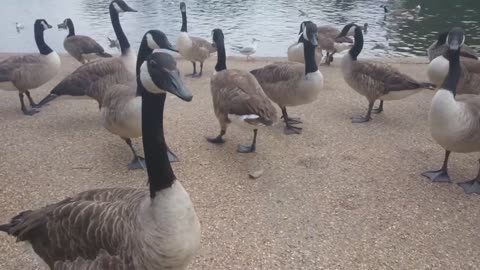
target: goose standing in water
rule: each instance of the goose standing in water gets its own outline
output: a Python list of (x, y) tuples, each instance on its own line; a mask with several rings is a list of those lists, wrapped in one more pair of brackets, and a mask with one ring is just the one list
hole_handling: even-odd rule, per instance
[[(142, 136), (142, 123), (141, 119), (142, 103), (141, 93), (135, 90), (136, 81), (132, 80), (121, 84), (116, 84), (109, 87), (105, 90), (105, 94), (102, 100), (101, 113), (102, 123), (105, 128), (112, 133), (121, 137), (127, 143), (133, 154), (133, 159), (128, 166), (129, 170), (145, 168), (144, 162), (144, 158), (137, 154), (132, 144), (131, 138), (137, 138)], [(146, 57), (152, 53), (154, 49), (165, 49), (175, 51), (175, 50), (164, 33), (157, 30), (150, 30), (144, 34), (138, 53), (136, 70), (138, 75), (140, 72), (140, 68)], [(179, 161), (174, 153), (167, 149), (170, 162)], [(137, 77), (137, 80), (141, 79)]]
[[(387, 65), (356, 60), (362, 50), (364, 41), (362, 31), (356, 24), (351, 23), (344, 27), (339, 36), (346, 36), (350, 29), (354, 28), (354, 45), (343, 58), (341, 67), (344, 78), (348, 85), (360, 94), (366, 97), (369, 103), (366, 116), (356, 116), (352, 117), (352, 123), (363, 123), (371, 120), (371, 113), (381, 113), (383, 110), (383, 100), (396, 100), (404, 98), (414, 94), (424, 89), (433, 89), (436, 87), (429, 83), (418, 82), (412, 78)], [(373, 109), (374, 102), (378, 99), (381, 100), (379, 108)]]
[(301, 40), (304, 48), (304, 57), (305, 65), (291, 62), (277, 62), (258, 69), (250, 71), (255, 77), (268, 97), (277, 104), (278, 104), (282, 111), (282, 116), (285, 122), (285, 134), (300, 134), (302, 128), (292, 125), (303, 123), (298, 119), (292, 118), (288, 116), (286, 106), (295, 106), (307, 104), (315, 101), (324, 84), (323, 76), (318, 69), (315, 59), (315, 51), (317, 44), (317, 26), (313, 23), (308, 21), (301, 24), (304, 24)]
[[(147, 57), (145, 62), (141, 65), (138, 83), (138, 89), (142, 97), (142, 119), (143, 141), (148, 175), (149, 189), (139, 188), (112, 188), (89, 190), (36, 210), (25, 211), (12, 218), (10, 223), (0, 225), (0, 230), (14, 236), (19, 241), (29, 243), (38, 257), (53, 270), (55, 265), (64, 269), (70, 265), (82, 265), (83, 269), (90, 269), (104, 261), (131, 270), (184, 269), (190, 263), (200, 246), (200, 224), (192, 203), (188, 194), (176, 177), (168, 160), (163, 128), (163, 114), (167, 91), (183, 100), (189, 101), (193, 98), (181, 81), (175, 60), (172, 56), (166, 53), (153, 53)], [(122, 269), (123, 268), (103, 268), (103, 270)]]
[(53, 27), (43, 19), (37, 19), (34, 24), (34, 33), (35, 41), (40, 54), (28, 54), (20, 56), (12, 56), (0, 62), (0, 89), (8, 91), (18, 91), (19, 95), (22, 112), (26, 115), (32, 115), (38, 112), (38, 110), (32, 109), (27, 109), (24, 103), (24, 95), (26, 95), (32, 108), (36, 108), (40, 107), (33, 101), (29, 90), (37, 88), (49, 81), (57, 74), (60, 69), (61, 63), (60, 59), (57, 53), (50, 48), (45, 42), (44, 37), (44, 31)]
[(230, 122), (234, 122), (240, 126), (253, 130), (254, 135), (253, 140), (251, 145), (239, 145), (237, 151), (241, 153), (250, 153), (255, 151), (256, 145), (257, 130), (262, 127), (267, 126), (271, 126), (277, 119), (276, 111), (270, 101), (264, 93), (261, 87), (253, 75), (244, 71), (233, 69), (227, 69), (226, 64), (226, 56), (224, 40), (224, 36), (221, 29), (213, 29), (213, 41), (216, 46), (218, 58), (215, 68), (216, 72), (211, 79), (211, 90), (214, 110), (221, 128), (220, 134), (215, 137), (210, 137), (206, 139), (212, 143), (224, 143), (223, 137), (226, 133), (227, 127)]
[[(206, 40), (202, 38), (190, 36), (187, 31), (187, 25), (186, 4), (183, 2), (180, 3), (180, 8), (182, 16), (182, 21), (181, 32), (177, 39), (176, 46), (181, 56), (187, 60), (192, 62), (193, 68), (193, 73), (189, 76), (201, 76), (203, 71), (203, 66), (204, 62), (210, 55), (212, 53), (216, 52), (216, 48), (212, 46), (212, 44)], [(196, 68), (196, 62), (200, 62), (200, 71), (197, 75)]]
[(58, 25), (58, 28), (67, 28), (69, 32), (65, 39), (63, 44), (65, 49), (70, 55), (83, 64), (92, 60), (99, 58), (105, 58), (113, 56), (105, 52), (103, 47), (90, 37), (81, 35), (76, 35), (74, 26), (73, 22), (70, 18), (66, 18), (64, 22)]
[[(432, 101), (429, 116), (431, 134), (435, 141), (445, 149), (445, 156), (443, 164), (440, 170), (424, 172), (422, 175), (427, 177), (434, 182), (450, 182), (450, 178), (448, 174), (448, 164), (449, 156), (451, 152), (465, 153), (480, 152), (480, 96), (476, 95), (462, 95), (456, 96), (456, 90), (462, 74), (462, 66), (460, 60), (460, 50), (464, 40), (464, 31), (460, 28), (454, 28), (448, 33), (447, 41), (449, 49), (445, 55), (449, 62), (448, 74), (440, 89), (436, 93)], [(459, 183), (466, 193), (480, 193), (480, 170), (474, 180)]]
[(116, 35), (121, 47), (121, 53), (120, 57), (105, 58), (85, 64), (76, 69), (74, 72), (67, 76), (51, 90), (50, 94), (45, 97), (39, 104), (40, 106), (44, 105), (60, 96), (64, 97), (85, 98), (89, 97), (95, 99), (98, 103), (100, 108), (106, 88), (114, 84), (135, 80), (136, 53), (131, 47), (129, 42), (121, 26), (119, 18), (119, 13), (128, 12), (137, 12), (130, 7), (122, 0), (113, 0), (109, 6), (109, 11), (112, 24)]

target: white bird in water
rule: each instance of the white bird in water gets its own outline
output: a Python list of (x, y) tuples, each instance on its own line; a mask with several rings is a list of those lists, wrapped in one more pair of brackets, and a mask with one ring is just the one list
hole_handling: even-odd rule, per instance
[(17, 32), (20, 32), (20, 30), (24, 29), (24, 25), (18, 22), (16, 22), (16, 28)]
[(242, 47), (240, 46), (234, 46), (236, 47), (235, 50), (236, 50), (241, 54), (247, 56), (247, 62), (249, 58), (249, 57), (255, 53), (257, 49), (258, 43), (259, 40), (252, 38), (252, 40), (251, 44)]

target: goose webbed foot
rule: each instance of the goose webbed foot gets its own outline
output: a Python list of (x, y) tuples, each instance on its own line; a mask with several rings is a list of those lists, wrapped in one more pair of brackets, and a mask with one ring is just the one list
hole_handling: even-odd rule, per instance
[(146, 169), (145, 160), (143, 157), (139, 156), (135, 156), (132, 161), (128, 164), (128, 170), (134, 170), (141, 169), (145, 170)]
[(377, 114), (381, 114), (379, 113), (383, 112), (383, 100), (381, 100), (380, 103), (379, 107), (375, 108), (372, 109), (372, 113)]
[(239, 144), (237, 150), (237, 152), (242, 153), (250, 153), (255, 152), (256, 149), (255, 145), (247, 145)]
[[(303, 123), (300, 119), (299, 117), (287, 117), (286, 122), (288, 122), (290, 124), (301, 124)], [(281, 119), (284, 119), (284, 117), (282, 114)]]
[(214, 144), (222, 144), (226, 141), (222, 138), (222, 136), (218, 135), (220, 136), (212, 137), (206, 137), (207, 141)]
[(428, 178), (433, 182), (451, 182), (450, 178), (447, 171), (442, 168), (442, 169), (439, 170), (429, 171), (422, 173), (422, 176), (424, 176)]
[(465, 193), (469, 194), (472, 193), (479, 193), (480, 195), (480, 182), (478, 179), (474, 179), (472, 180), (458, 183), (458, 185), (464, 189)]
[(352, 123), (365, 123), (370, 121), (371, 119), (371, 117), (363, 116), (354, 116), (350, 119), (352, 119)]
[(188, 77), (197, 77), (198, 75), (196, 69), (196, 63), (192, 61), (193, 62), (191, 62), (193, 66), (193, 70), (192, 74), (185, 75)]
[(176, 155), (167, 147), (167, 152), (168, 158), (170, 163), (177, 162), (178, 162), (178, 159)]
[(31, 116), (39, 112), (38, 110), (34, 109), (30, 109), (30, 110), (25, 107), (21, 109), (23, 110), (22, 111), (24, 114), (25, 115)]
[(284, 129), (284, 134), (288, 135), (297, 134), (301, 134), (303, 128), (294, 126), (289, 123), (287, 123)]

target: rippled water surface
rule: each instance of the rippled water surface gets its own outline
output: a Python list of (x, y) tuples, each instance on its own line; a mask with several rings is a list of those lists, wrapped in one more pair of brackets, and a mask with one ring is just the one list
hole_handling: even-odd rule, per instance
[[(415, 55), (425, 55), (425, 50), (435, 39), (438, 32), (446, 30), (455, 25), (464, 27), (467, 34), (467, 43), (471, 45), (480, 44), (480, 0), (423, 0), (419, 1), (331, 0), (213, 0), (187, 1), (188, 27), (190, 34), (210, 39), (212, 28), (222, 28), (226, 38), (227, 48), (237, 45), (246, 44), (254, 37), (260, 40), (257, 56), (285, 56), (288, 45), (295, 41), (300, 21), (311, 20), (320, 25), (335, 25), (340, 28), (348, 22), (368, 23), (369, 27), (366, 35), (363, 55), (370, 56)], [(109, 0), (3, 0), (0, 15), (2, 21), (0, 51), (5, 52), (26, 52), (37, 51), (33, 36), (33, 23), (36, 18), (44, 18), (56, 28), (46, 32), (46, 40), (54, 50), (63, 51), (63, 39), (67, 32), (57, 30), (56, 25), (69, 16), (74, 22), (77, 34), (89, 35), (95, 39), (109, 51), (115, 51), (117, 48), (108, 48), (108, 37), (115, 37), (108, 13)], [(121, 23), (131, 43), (137, 47), (144, 32), (150, 29), (159, 29), (165, 32), (174, 44), (181, 25), (181, 17), (179, 9), (179, 1), (163, 0), (125, 0), (139, 13), (128, 13), (121, 15)], [(381, 4), (385, 4), (392, 9), (403, 8), (414, 8), (418, 3), (423, 7), (417, 17), (394, 19), (385, 16)], [(25, 29), (17, 32), (15, 22), (24, 23)], [(236, 53), (232, 50), (227, 52), (231, 55)], [(304, 11), (307, 15), (301, 15), (300, 10)]]

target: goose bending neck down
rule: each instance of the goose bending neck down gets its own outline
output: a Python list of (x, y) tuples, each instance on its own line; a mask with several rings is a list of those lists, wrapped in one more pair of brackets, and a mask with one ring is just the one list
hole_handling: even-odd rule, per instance
[[(348, 85), (361, 95), (365, 96), (369, 103), (366, 116), (356, 116), (352, 117), (352, 123), (363, 123), (371, 120), (371, 113), (381, 113), (383, 110), (383, 100), (396, 100), (404, 98), (419, 92), (423, 89), (435, 90), (435, 85), (425, 82), (419, 82), (407, 75), (399, 72), (398, 70), (390, 66), (382, 64), (363, 61), (357, 59), (363, 48), (364, 41), (362, 31), (360, 27), (353, 23), (345, 26), (338, 37), (346, 36), (352, 27), (353, 28), (355, 41), (353, 46), (343, 58), (341, 67), (344, 78)], [(373, 109), (374, 103), (377, 99), (380, 99), (380, 107)]]
[[(181, 31), (177, 39), (176, 45), (181, 56), (192, 63), (193, 67), (193, 73), (189, 75), (193, 77), (197, 76), (200, 77), (203, 72), (203, 66), (204, 62), (210, 55), (212, 53), (216, 52), (216, 48), (212, 46), (212, 44), (206, 40), (202, 38), (190, 36), (187, 31), (187, 22), (186, 5), (183, 1), (180, 4), (180, 9), (182, 16), (182, 22)], [(197, 75), (196, 66), (196, 62), (200, 62), (200, 71)]]
[(232, 122), (240, 126), (249, 130), (253, 130), (253, 140), (251, 145), (238, 145), (237, 151), (241, 153), (250, 153), (256, 151), (256, 141), (258, 129), (267, 126), (271, 126), (277, 119), (276, 111), (259, 84), (253, 75), (248, 72), (234, 69), (227, 70), (226, 63), (226, 56), (224, 40), (224, 36), (221, 29), (214, 29), (212, 37), (217, 49), (217, 53), (218, 57), (215, 69), (217, 73), (212, 76), (211, 81), (211, 91), (214, 109), (215, 114), (220, 124), (220, 135), (213, 137), (207, 137), (208, 141), (215, 144), (224, 143), (223, 137), (226, 133), (228, 124)]
[[(49, 81), (57, 74), (61, 66), (61, 62), (58, 54), (49, 47), (45, 42), (44, 35), (44, 31), (53, 27), (43, 19), (37, 19), (34, 24), (34, 38), (40, 54), (28, 54), (20, 56), (12, 56), (0, 62), (0, 89), (8, 91), (18, 91), (22, 112), (26, 115), (32, 115), (38, 112), (35, 108), (41, 107), (34, 102), (29, 90), (37, 88)], [(26, 95), (32, 108), (28, 110), (24, 102), (24, 95)]]
[[(119, 136), (127, 143), (133, 154), (133, 159), (128, 165), (128, 169), (145, 169), (144, 158), (138, 155), (133, 146), (131, 139), (142, 136), (141, 119), (141, 105), (142, 107), (141, 94), (138, 87), (136, 93), (134, 89), (135, 79), (123, 83), (115, 84), (107, 88), (101, 105), (101, 114), (103, 126), (112, 133)], [(173, 47), (164, 33), (157, 30), (149, 30), (144, 35), (141, 42), (138, 54), (136, 68), (136, 73), (140, 75), (140, 68), (147, 57), (152, 53), (154, 49), (163, 49), (176, 51)], [(167, 149), (170, 162), (179, 161), (174, 153)], [(140, 77), (136, 75), (136, 83), (140, 83)]]
[[(154, 270), (159, 269), (185, 269), (200, 247), (200, 224), (189, 195), (177, 179), (168, 160), (162, 120), (166, 93), (171, 93), (183, 100), (190, 101), (192, 97), (179, 78), (175, 60), (171, 55), (164, 53), (154, 53), (149, 55), (141, 67), (140, 80), (138, 86), (142, 101), (142, 120), (143, 138), (148, 176), (149, 189), (139, 188), (113, 188), (89, 190), (39, 209), (22, 212), (6, 224), (0, 225), (0, 230), (16, 237), (17, 241), (23, 241), (31, 245), (35, 253), (52, 269), (85, 269), (99, 269), (93, 267), (101, 262), (119, 266), (119, 268), (101, 268), (110, 269)], [(85, 268), (72, 268), (80, 265)]]
[(99, 59), (81, 66), (72, 73), (67, 76), (51, 90), (49, 94), (40, 102), (41, 107), (59, 96), (75, 98), (85, 98), (89, 97), (95, 99), (101, 108), (102, 101), (106, 88), (114, 84), (135, 79), (136, 52), (130, 46), (130, 44), (121, 26), (119, 19), (119, 13), (128, 12), (137, 12), (130, 7), (122, 0), (113, 0), (109, 6), (109, 11), (112, 25), (119, 41), (121, 50), (121, 57), (116, 57)]
[(250, 71), (255, 77), (268, 97), (277, 104), (278, 104), (282, 111), (282, 115), (286, 126), (284, 132), (286, 134), (300, 134), (302, 129), (294, 124), (303, 123), (298, 119), (292, 118), (288, 116), (286, 106), (296, 106), (310, 103), (314, 101), (323, 87), (323, 76), (318, 69), (315, 59), (315, 51), (317, 44), (317, 26), (310, 21), (302, 22), (304, 31), (301, 36), (301, 40), (304, 50), (304, 59), (305, 65), (291, 62), (282, 62), (274, 63), (258, 69)]
[(107, 58), (112, 56), (104, 51), (103, 47), (94, 40), (88, 36), (76, 35), (74, 26), (73, 22), (70, 18), (66, 18), (64, 22), (58, 25), (58, 28), (67, 28), (69, 32), (65, 39), (63, 44), (65, 49), (70, 55), (83, 64), (89, 61), (99, 58)]
[[(421, 174), (434, 182), (451, 182), (450, 178), (448, 174), (448, 161), (451, 152), (467, 153), (480, 151), (480, 96), (476, 95), (461, 95), (457, 96), (457, 89), (462, 73), (462, 67), (460, 61), (460, 48), (464, 41), (464, 33), (461, 28), (455, 27), (448, 34), (447, 41), (449, 48), (446, 54), (449, 64), (448, 73), (444, 82), (433, 98), (429, 115), (430, 127), (431, 134), (435, 141), (445, 149), (445, 156), (443, 164), (440, 170), (428, 171)], [(466, 193), (480, 193), (480, 168), (477, 176), (471, 180), (459, 183)]]

